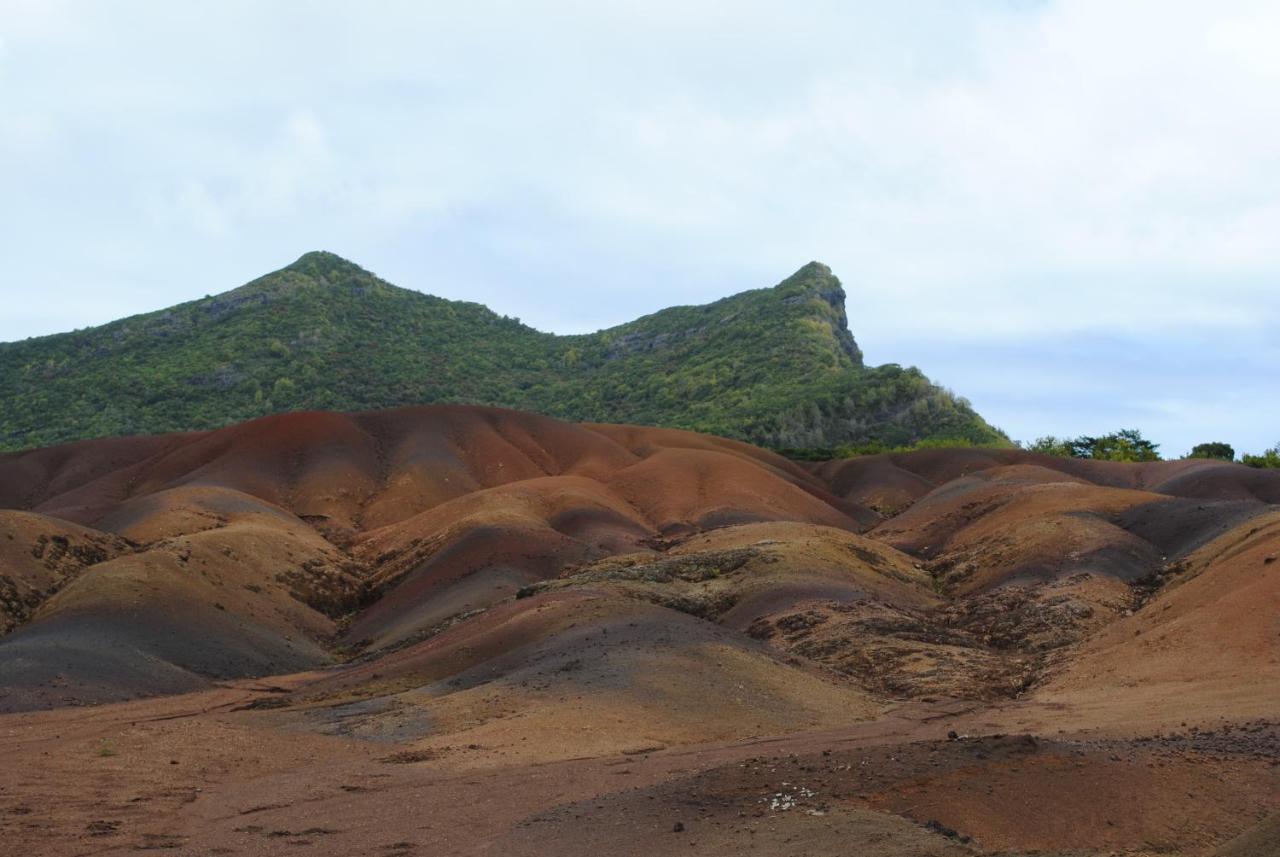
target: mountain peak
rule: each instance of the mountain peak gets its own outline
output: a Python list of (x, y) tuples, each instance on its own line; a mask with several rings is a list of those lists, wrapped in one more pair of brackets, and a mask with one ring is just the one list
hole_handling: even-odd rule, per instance
[(850, 331), (845, 305), (846, 295), (840, 281), (833, 273), (830, 267), (818, 261), (810, 261), (773, 289), (781, 296), (784, 304), (802, 304), (816, 300), (827, 306), (812, 304), (831, 326), (831, 332), (842, 350), (856, 366), (863, 366), (863, 356)]
[(821, 262), (815, 260), (807, 263), (795, 272), (790, 279), (800, 278), (825, 277), (829, 277), (834, 278), (831, 267)]
[(815, 297), (824, 302), (840, 313), (844, 312), (845, 293), (839, 280), (833, 273), (830, 267), (817, 261), (810, 261), (774, 287), (773, 291), (782, 296), (788, 302), (797, 302)]
[(335, 275), (366, 274), (370, 273), (358, 265), (332, 252), (320, 250), (306, 252), (294, 262), (281, 270), (299, 273), (314, 277), (331, 278)]
[(1001, 437), (963, 402), (930, 385), (915, 369), (866, 367), (846, 318), (844, 289), (826, 265), (812, 261), (772, 288), (751, 289), (705, 305), (672, 307), (594, 334), (562, 336), (534, 331), (479, 304), (449, 300), (395, 287), (336, 254), (314, 250), (281, 269), (228, 292), (88, 330), (0, 346), (0, 450), (102, 435), (212, 428), (246, 418), (295, 409), (365, 410), (405, 404), (465, 402), (518, 408), (579, 421), (636, 423), (686, 428), (778, 446), (827, 446), (870, 441), (900, 444), (927, 437), (997, 440)]

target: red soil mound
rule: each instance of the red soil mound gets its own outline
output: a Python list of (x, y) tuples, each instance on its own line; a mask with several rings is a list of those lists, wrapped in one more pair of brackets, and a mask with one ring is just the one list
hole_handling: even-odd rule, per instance
[[(1020, 694), (1050, 665), (1049, 654), (1100, 631), (1143, 605), (1152, 587), (1176, 574), (1179, 563), (1263, 515), (1280, 482), (1276, 475), (1203, 460), (1126, 465), (1046, 457), (1013, 450), (934, 450), (830, 462), (807, 469), (747, 444), (680, 431), (609, 425), (576, 425), (500, 409), (447, 406), (355, 414), (288, 413), (213, 432), (81, 443), (0, 457), (5, 502), (32, 510), (14, 518), (24, 544), (39, 528), (82, 547), (77, 569), (50, 570), (11, 548), (9, 624), (23, 627), (0, 644), (23, 657), (9, 678), (14, 688), (62, 684), (42, 700), (103, 699), (191, 686), (207, 680), (321, 665), (338, 653), (389, 651), (483, 622), (527, 592), (606, 595), (612, 609), (667, 610), (682, 622), (708, 620), (766, 651), (832, 670), (864, 689), (890, 696)], [(115, 660), (95, 672), (95, 656), (108, 649)]]
[(813, 464), (812, 472), (830, 485), (839, 496), (878, 509), (900, 509), (945, 483), (982, 471), (1015, 465), (1029, 465), (1102, 486), (1147, 491), (1175, 496), (1220, 500), (1244, 499), (1270, 503), (1280, 502), (1280, 473), (1210, 460), (1182, 460), (1136, 463), (1103, 462), (1044, 455), (1017, 450), (965, 449), (942, 449), (859, 457)]
[(547, 593), (507, 602), (422, 642), (364, 664), (340, 670), (293, 698), (304, 707), (284, 718), (309, 723), (342, 720), (346, 730), (378, 735), (405, 721), (432, 724), (414, 737), (419, 751), (452, 746), (459, 740), (502, 749), (505, 757), (545, 758), (549, 753), (570, 756), (773, 733), (870, 717), (881, 707), (854, 688), (790, 664), (751, 639), (670, 609), (595, 592)]
[(4, 634), (28, 620), (46, 599), (73, 580), (86, 568), (128, 551), (130, 546), (122, 539), (68, 522), (38, 514), (0, 509), (0, 634)]
[(1068, 478), (1045, 482), (1046, 471), (1019, 466), (995, 468), (955, 480), (923, 498), (905, 512), (875, 529), (875, 535), (904, 551), (931, 558), (946, 557), (949, 565), (948, 582), (959, 592), (973, 592), (1010, 583), (1041, 583), (1086, 572), (1130, 581), (1149, 573), (1164, 560), (1155, 547), (1112, 522), (1123, 512), (1159, 499), (1156, 494), (1099, 487)]
[[(348, 559), (307, 526), (274, 510), (160, 540), (88, 566), (40, 606), (29, 622), (0, 643), (0, 683), (5, 689), (0, 707), (11, 709), (55, 704), (98, 702), (152, 693), (189, 690), (213, 679), (296, 671), (331, 661), (320, 642), (335, 633), (333, 619), (358, 605), (363, 585), (348, 569)], [(204, 516), (193, 517), (203, 527)]]
[(1135, 709), (1195, 712), (1199, 717), (1228, 715), (1239, 717), (1274, 713), (1280, 674), (1280, 513), (1272, 511), (1235, 527), (1185, 558), (1164, 588), (1138, 612), (1111, 625), (1086, 642), (1064, 670), (1039, 695), (1047, 701), (1108, 699), (1112, 704), (1126, 703)]
[[(989, 852), (1250, 854), (1274, 841), (1280, 698), (1279, 475), (1206, 461), (1124, 465), (1048, 458), (1011, 450), (937, 450), (802, 467), (747, 445), (673, 430), (577, 425), (493, 408), (435, 407), (362, 414), (288, 414), (208, 433), (85, 443), (0, 457), (0, 559), (0, 712), (199, 691), (189, 696), (2, 716), (0, 840), (31, 854), (163, 849), (274, 851), (283, 843), (319, 853), (490, 853), (839, 853), (964, 855)], [(403, 806), (445, 807), (439, 813), (403, 813)]]
[[(645, 548), (645, 539), (747, 521), (788, 520), (857, 530), (876, 516), (830, 495), (815, 478), (782, 458), (743, 444), (673, 430), (575, 426), (533, 415), (488, 408), (432, 407), (359, 414), (296, 413), (271, 417), (212, 432), (83, 443), (0, 458), (0, 484), (10, 486), (7, 502), (81, 524), (82, 537), (110, 544), (114, 532), (138, 544), (113, 564), (96, 559), (94, 572), (53, 599), (23, 632), (6, 643), (29, 652), (75, 636), (67, 627), (86, 629), (73, 655), (28, 656), (15, 684), (37, 685), (47, 676), (66, 683), (67, 691), (47, 699), (73, 699), (98, 646), (124, 653), (90, 683), (85, 698), (107, 698), (113, 668), (122, 674), (120, 693), (190, 686), (197, 678), (251, 675), (324, 663), (334, 618), (373, 600), (367, 611), (351, 617), (344, 644), (397, 645), (510, 597), (522, 586), (554, 576), (567, 566)], [(140, 683), (133, 665), (151, 657), (178, 670), (179, 680)], [(200, 647), (174, 644), (183, 626), (202, 628)], [(215, 544), (218, 555), (173, 558)], [(202, 568), (199, 576), (185, 573), (192, 560)]]

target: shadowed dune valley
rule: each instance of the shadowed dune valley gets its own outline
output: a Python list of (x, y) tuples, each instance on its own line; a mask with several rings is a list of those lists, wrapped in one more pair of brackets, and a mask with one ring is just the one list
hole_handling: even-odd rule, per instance
[(0, 644), (0, 722), (7, 761), (0, 779), (4, 847), (8, 853), (375, 854), (1263, 854), (1275, 841), (1280, 795), (1280, 473), (1215, 461), (1097, 462), (1008, 449), (945, 448), (804, 463), (737, 441), (670, 429), (579, 423), (482, 406), (425, 406), (364, 413), (292, 412), (207, 432), (77, 442), (0, 456), (4, 629)]
[(1280, 170), (1280, 5), (1244, 0), (825, 3), (613, 2), (332, 3), (0, 0), (0, 244), (0, 857), (1280, 857)]

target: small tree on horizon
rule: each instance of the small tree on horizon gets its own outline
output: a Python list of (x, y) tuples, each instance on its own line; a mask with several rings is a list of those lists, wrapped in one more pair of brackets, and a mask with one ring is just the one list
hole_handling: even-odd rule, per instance
[(1072, 456), (1072, 442), (1068, 439), (1061, 439), (1053, 435), (1049, 435), (1038, 438), (1024, 446), (1027, 451), (1037, 453), (1067, 457)]
[(1207, 442), (1198, 444), (1187, 454), (1186, 459), (1212, 459), (1228, 461), (1235, 461), (1235, 450), (1230, 444), (1223, 442)]
[(1160, 460), (1158, 445), (1144, 438), (1138, 429), (1123, 429), (1107, 435), (1096, 437), (1083, 436), (1071, 442), (1072, 455), (1076, 457), (1110, 461), (1139, 462)]

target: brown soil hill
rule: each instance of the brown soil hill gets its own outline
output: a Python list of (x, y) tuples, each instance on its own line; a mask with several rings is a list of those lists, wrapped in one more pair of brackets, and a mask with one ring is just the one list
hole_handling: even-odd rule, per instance
[(1280, 475), (1207, 461), (1120, 465), (988, 450), (938, 450), (802, 466), (744, 444), (666, 429), (578, 425), (496, 409), (448, 406), (358, 414), (287, 414), (213, 432), (90, 442), (0, 457), (0, 650), (0, 711), (0, 768), (0, 841), (22, 853), (120, 853), (156, 849), (272, 854), (284, 845), (313, 853), (781, 853), (911, 855), (1251, 854), (1271, 846), (1279, 806), (1280, 686)]

